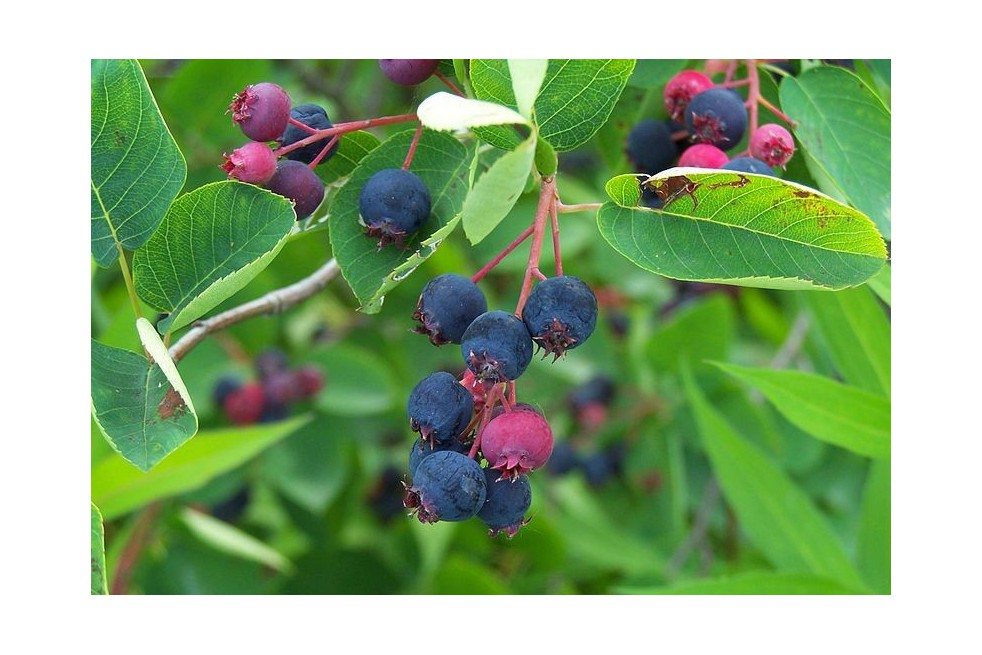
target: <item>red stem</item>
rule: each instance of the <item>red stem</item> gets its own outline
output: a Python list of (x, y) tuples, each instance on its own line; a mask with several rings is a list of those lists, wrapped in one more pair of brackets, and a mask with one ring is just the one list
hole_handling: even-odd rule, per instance
[(312, 135), (290, 145), (274, 150), (275, 155), (282, 156), (292, 151), (331, 136), (362, 130), (371, 127), (418, 120), (417, 114), (406, 114), (402, 115), (374, 118), (337, 124), (330, 128), (315, 131)]
[(110, 595), (121, 595), (126, 593), (128, 588), (133, 569), (149, 540), (156, 517), (162, 505), (158, 502), (149, 505), (139, 517), (132, 533), (119, 559), (110, 591)]
[(321, 162), (333, 146), (338, 142), (340, 135), (334, 135), (327, 143), (316, 157), (307, 165), (312, 171)]
[(522, 232), (515, 240), (504, 249), (492, 260), (476, 273), (472, 277), (472, 282), (477, 283), (502, 260), (516, 248), (533, 233), (533, 227), (531, 224), (527, 229)]
[(403, 165), (402, 170), (408, 170), (414, 156), (423, 128), (423, 124), (419, 123), (417, 127), (412, 140)]
[(756, 131), (758, 126), (758, 113), (759, 107), (758, 103), (761, 98), (760, 89), (759, 74), (755, 60), (749, 59), (745, 61), (748, 76), (749, 86), (747, 103), (750, 115), (749, 134), (751, 138)]
[(440, 80), (457, 95), (462, 97), (466, 97), (464, 93), (457, 87), (443, 74), (438, 70), (433, 73)]
[(560, 236), (559, 229), (557, 201), (554, 201), (550, 207), (550, 218), (552, 229), (552, 234), (554, 255), (556, 275), (561, 276), (563, 275), (561, 251), (560, 248)]
[(533, 236), (525, 275), (515, 313), (516, 317), (521, 317), (524, 306), (531, 291), (534, 271), (538, 269), (541, 253), (546, 221), (552, 206), (556, 203), (555, 182), (555, 177), (543, 177), (540, 192), (540, 197), (533, 224)]
[(288, 119), (288, 123), (297, 127), (307, 132), (312, 133), (316, 133), (317, 129), (309, 126), (291, 117)]
[(790, 126), (793, 126), (793, 122), (788, 116), (778, 109), (769, 101), (762, 96), (758, 98), (759, 103), (765, 107)]
[(736, 88), (748, 85), (749, 83), (749, 79), (742, 79), (740, 80), (736, 80), (719, 84), (718, 86), (724, 88)]
[(503, 392), (500, 384), (496, 384), (489, 392), (483, 409), (480, 423), (477, 429), (474, 441), (468, 455), (471, 458), (475, 458), (479, 449), (483, 432), (489, 420), (495, 406), (499, 401), (503, 401)]

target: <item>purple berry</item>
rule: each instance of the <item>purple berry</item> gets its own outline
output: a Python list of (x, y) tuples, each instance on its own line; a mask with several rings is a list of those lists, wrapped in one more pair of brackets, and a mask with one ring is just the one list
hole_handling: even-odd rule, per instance
[(416, 385), (410, 394), (407, 404), (407, 411), (411, 428), (428, 441), (447, 442), (459, 436), (469, 424), (474, 412), (474, 404), (472, 394), (460, 384), (454, 376), (449, 373), (441, 371), (427, 376)]
[(475, 516), (484, 504), (487, 492), (484, 472), (477, 462), (463, 454), (448, 450), (437, 452), (422, 460), (417, 467), (412, 486), (407, 489), (404, 506), (414, 511), (420, 523), (432, 523), (440, 520), (449, 521), (462, 521)]
[(531, 504), (531, 490), (527, 476), (521, 475), (512, 480), (500, 479), (498, 472), (492, 469), (484, 469), (487, 490), (485, 503), (477, 515), (489, 528), (489, 535), (493, 537), (502, 532), (506, 533), (509, 538), (514, 537), (522, 526), (529, 521), (524, 517)]
[(287, 160), (280, 160), (277, 165), (277, 170), (266, 186), (269, 190), (293, 201), (296, 214), (298, 220), (308, 217), (317, 209), (324, 197), (325, 187), (323, 181), (306, 165), (299, 161)]
[(449, 273), (432, 278), (424, 287), (419, 298), (415, 311), (411, 317), (420, 323), (414, 330), (418, 333), (427, 335), (434, 345), (441, 345), (449, 343), (459, 344), (465, 330), (476, 317), (487, 311), (487, 302), (479, 287), (468, 278), (457, 274)]
[[(322, 106), (311, 103), (307, 103), (291, 108), (290, 117), (306, 126), (319, 130), (330, 129), (333, 125)], [(285, 158), (309, 164), (317, 157), (328, 143), (332, 137), (327, 137), (323, 139), (286, 153)], [(304, 130), (292, 124), (288, 124), (277, 139), (283, 148), (313, 135), (308, 131)], [(318, 165), (328, 161), (337, 151), (340, 143), (338, 140), (320, 161)]]
[(761, 126), (751, 135), (750, 144), (751, 155), (771, 167), (783, 167), (791, 158), (795, 150), (794, 141), (788, 130), (777, 124), (770, 123)]
[(529, 296), (522, 313), (522, 318), (534, 342), (545, 350), (544, 357), (552, 353), (554, 361), (571, 349), (578, 347), (589, 338), (596, 326), (598, 307), (597, 299), (588, 285), (578, 278), (566, 275), (546, 279), (535, 286)]
[(626, 154), (637, 171), (649, 174), (653, 174), (669, 168), (674, 160), (678, 155), (678, 150), (672, 138), (671, 130), (667, 123), (653, 119), (647, 119), (639, 122), (633, 126), (627, 137)]
[(440, 60), (436, 59), (379, 59), (379, 66), (384, 75), (393, 82), (406, 86), (416, 85), (426, 80), (436, 71)]
[(237, 179), (243, 182), (259, 185), (264, 185), (276, 172), (277, 158), (269, 146), (261, 142), (251, 141), (233, 151), (231, 155), (224, 154), (225, 162), (220, 167), (228, 174), (229, 178)]
[(266, 403), (265, 396), (262, 386), (257, 383), (249, 383), (226, 395), (223, 404), (223, 408), (230, 421), (237, 425), (245, 425), (257, 422), (262, 415)]
[(502, 477), (512, 479), (543, 466), (551, 455), (554, 443), (552, 431), (546, 419), (537, 412), (524, 409), (516, 409), (495, 417), (487, 423), (481, 436), (481, 450), (490, 467), (499, 471)]
[(497, 309), (480, 315), (468, 326), (461, 338), (461, 350), (465, 363), (476, 378), (485, 383), (495, 383), (517, 379), (526, 369), (532, 358), (532, 340), (524, 324), (512, 314)]
[(268, 347), (256, 355), (253, 364), (256, 374), (260, 380), (264, 380), (274, 375), (287, 371), (289, 367), (287, 354), (279, 348), (275, 347)]
[(325, 381), (324, 375), (319, 368), (311, 365), (303, 366), (296, 370), (295, 374), (301, 393), (301, 398), (310, 398), (314, 396), (324, 387)]
[(698, 94), (690, 102), (685, 112), (685, 121), (690, 134), (695, 141), (715, 145), (723, 150), (730, 150), (742, 139), (748, 123), (748, 113), (743, 100), (738, 94), (729, 89), (715, 87)]
[(254, 141), (262, 142), (275, 140), (282, 134), (288, 123), (291, 102), (287, 93), (279, 86), (273, 83), (265, 82), (251, 85), (235, 96), (229, 107), (233, 121), (238, 124), (244, 135)]
[(366, 228), (366, 234), (369, 238), (377, 239), (379, 249), (390, 243), (394, 243), (401, 248), (404, 244), (404, 240), (417, 232), (429, 216), (431, 209), (431, 194), (419, 176), (407, 170), (390, 168), (378, 171), (367, 181), (361, 191), (359, 199), (359, 209), (361, 222)]
[(665, 107), (671, 119), (678, 122), (683, 122), (686, 108), (693, 97), (702, 92), (713, 88), (714, 84), (710, 78), (700, 72), (692, 70), (683, 70), (675, 75), (666, 85), (664, 89), (664, 99)]

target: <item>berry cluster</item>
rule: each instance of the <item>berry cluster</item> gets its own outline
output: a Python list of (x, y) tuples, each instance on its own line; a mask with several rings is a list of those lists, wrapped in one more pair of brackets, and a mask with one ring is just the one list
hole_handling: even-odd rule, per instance
[[(775, 123), (757, 125), (757, 104), (766, 106), (779, 116), (784, 116), (759, 95), (759, 84), (755, 74), (746, 80), (727, 80), (719, 84), (703, 73), (695, 70), (684, 70), (674, 76), (666, 85), (664, 91), (664, 104), (669, 118), (665, 121), (650, 119), (643, 120), (633, 126), (627, 137), (626, 152), (628, 158), (637, 171), (650, 175), (674, 166), (706, 168), (774, 175), (774, 168), (784, 167), (793, 155), (795, 148), (792, 136), (786, 128)], [(733, 158), (729, 153), (749, 132), (749, 148)], [(745, 101), (732, 87), (750, 86), (749, 98)], [(645, 205), (656, 207), (661, 205), (657, 198), (645, 197)]]
[(576, 277), (564, 275), (544, 279), (532, 289), (518, 315), (498, 310), (488, 310), (486, 299), (474, 280), (455, 274), (444, 274), (430, 280), (421, 292), (413, 317), (417, 331), (436, 345), (459, 344), (466, 369), (460, 379), (446, 372), (435, 372), (418, 383), (408, 398), (407, 411), (411, 428), (420, 435), (409, 454), (409, 472), (413, 484), (407, 485), (404, 503), (421, 522), (460, 521), (476, 516), (487, 525), (492, 536), (503, 532), (511, 538), (528, 520), (524, 517), (532, 501), (527, 475), (545, 465), (552, 452), (554, 441), (551, 426), (536, 408), (516, 401), (515, 383), (530, 363), (536, 346), (554, 361), (587, 340), (597, 324), (597, 300), (589, 286)]
[(575, 420), (579, 433), (575, 440), (558, 441), (547, 468), (552, 475), (564, 475), (579, 470), (590, 485), (597, 487), (622, 473), (627, 448), (622, 441), (590, 450), (586, 443), (606, 423), (608, 411), (616, 392), (614, 381), (607, 376), (598, 375), (572, 390), (567, 397), (567, 404)]
[(238, 377), (224, 377), (218, 382), (214, 391), (214, 398), (217, 404), (222, 407), (229, 421), (237, 425), (272, 422), (287, 418), (291, 405), (312, 398), (324, 387), (324, 376), (318, 368), (308, 365), (290, 370), (285, 353), (277, 349), (267, 349), (256, 357), (254, 364), (257, 380), (243, 383)]

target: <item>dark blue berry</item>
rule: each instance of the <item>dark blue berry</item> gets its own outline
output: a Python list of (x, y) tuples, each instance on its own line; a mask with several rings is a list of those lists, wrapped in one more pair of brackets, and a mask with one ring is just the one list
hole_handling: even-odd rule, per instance
[(574, 411), (580, 410), (588, 405), (596, 403), (608, 406), (613, 399), (615, 391), (614, 381), (606, 375), (597, 375), (587, 382), (574, 389), (568, 396), (568, 402)]
[(431, 342), (435, 345), (451, 343), (459, 344), (465, 330), (476, 317), (487, 311), (487, 302), (479, 287), (468, 278), (457, 274), (450, 273), (437, 276), (428, 282), (421, 292), (415, 311), (411, 317), (420, 323), (414, 330), (418, 333), (428, 335)]
[(626, 452), (622, 444), (617, 444), (596, 452), (582, 460), (581, 465), (586, 481), (593, 486), (600, 486), (612, 478), (620, 474), (623, 467), (623, 462)]
[(523, 322), (510, 313), (498, 310), (483, 313), (473, 320), (465, 331), (461, 340), (461, 351), (466, 365), (477, 378), (485, 382), (492, 383), (515, 380), (523, 373), (531, 361), (533, 347), (531, 337)]
[[(290, 117), (295, 120), (314, 129), (321, 130), (334, 127), (322, 106), (311, 103), (294, 106), (290, 112)], [(285, 155), (288, 159), (301, 162), (309, 165), (320, 153), (330, 140), (329, 137), (289, 152)], [(279, 139), (281, 146), (288, 146), (313, 135), (308, 131), (304, 130), (290, 123), (283, 132)], [(337, 152), (339, 145), (339, 140), (331, 148), (318, 164), (323, 164)]]
[(487, 490), (485, 503), (478, 513), (478, 517), (490, 528), (489, 533), (492, 537), (502, 532), (506, 533), (509, 537), (513, 537), (526, 522), (525, 515), (531, 504), (531, 489), (526, 475), (521, 475), (511, 480), (501, 478), (499, 470), (484, 469)]
[(732, 90), (716, 87), (698, 94), (692, 99), (685, 111), (686, 126), (694, 141), (714, 145), (725, 151), (737, 145), (745, 133), (748, 121), (748, 113), (742, 98)]
[(301, 162), (285, 159), (281, 159), (277, 164), (276, 172), (266, 185), (267, 189), (285, 197), (293, 202), (297, 220), (303, 219), (311, 215), (317, 208), (324, 198), (325, 186), (323, 182), (308, 166)]
[(649, 174), (653, 174), (669, 168), (678, 155), (678, 150), (672, 138), (672, 133), (668, 123), (653, 119), (647, 119), (639, 122), (633, 126), (627, 137), (626, 154), (637, 171)]
[(430, 523), (438, 521), (461, 521), (475, 516), (484, 504), (487, 492), (485, 474), (477, 462), (465, 455), (447, 449), (425, 458), (417, 467), (412, 486), (407, 489), (404, 506), (413, 510), (421, 523)]
[(464, 454), (468, 453), (468, 447), (458, 439), (453, 439), (443, 442), (436, 442), (419, 437), (414, 443), (409, 455), (408, 466), (410, 476), (414, 477), (416, 469), (420, 463), (427, 457), (437, 452), (446, 450), (450, 450)]
[(748, 173), (753, 173), (774, 176), (774, 170), (762, 161), (752, 157), (740, 157), (731, 160), (720, 169)]
[(580, 457), (573, 445), (567, 440), (555, 442), (552, 454), (545, 466), (545, 470), (551, 474), (556, 475), (563, 475), (572, 471), (580, 465)]
[(407, 411), (412, 429), (421, 434), (422, 438), (438, 442), (447, 442), (459, 436), (469, 424), (474, 410), (473, 395), (464, 388), (452, 374), (441, 371), (432, 374), (420, 381), (411, 392), (407, 405)]
[(244, 385), (237, 377), (227, 376), (222, 378), (217, 382), (213, 392), (213, 399), (218, 406), (223, 406), (226, 400), (230, 394), (240, 389)]
[(431, 194), (421, 179), (413, 173), (402, 169), (391, 168), (378, 171), (367, 181), (361, 191), (359, 199), (359, 209), (361, 221), (366, 228), (366, 235), (377, 240), (379, 249), (389, 243), (393, 243), (402, 248), (405, 239), (417, 232), (429, 216), (431, 209)]
[(405, 487), (399, 470), (391, 466), (384, 468), (379, 477), (368, 491), (366, 498), (369, 506), (379, 519), (387, 522), (404, 513), (403, 500), (405, 493)]
[(578, 278), (568, 275), (546, 279), (535, 286), (529, 296), (522, 313), (522, 318), (534, 342), (545, 350), (545, 356), (552, 354), (555, 361), (567, 351), (577, 347), (587, 340), (595, 329), (598, 309), (596, 297), (588, 285)]

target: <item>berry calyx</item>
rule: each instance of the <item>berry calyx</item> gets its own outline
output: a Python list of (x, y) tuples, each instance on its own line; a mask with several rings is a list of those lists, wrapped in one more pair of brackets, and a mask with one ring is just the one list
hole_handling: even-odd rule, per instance
[(427, 376), (416, 385), (410, 394), (407, 404), (407, 412), (411, 428), (420, 434), (424, 440), (438, 442), (447, 442), (459, 436), (469, 424), (473, 415), (474, 405), (471, 393), (460, 384), (452, 374), (441, 371)]
[(700, 72), (692, 70), (683, 70), (670, 79), (664, 89), (664, 104), (670, 118), (681, 123), (684, 119), (686, 109), (692, 98), (702, 92), (713, 88), (714, 84), (709, 77)]
[(729, 157), (719, 148), (713, 145), (705, 143), (700, 143), (691, 146), (685, 150), (679, 159), (678, 166), (683, 167), (716, 168), (721, 167), (729, 161)]
[(361, 223), (365, 226), (367, 237), (377, 240), (379, 249), (392, 242), (401, 249), (404, 245), (404, 240), (417, 232), (429, 216), (431, 208), (431, 194), (419, 176), (407, 170), (390, 168), (378, 171), (367, 181), (361, 191), (359, 199), (359, 210)]
[[(315, 130), (330, 129), (333, 125), (328, 117), (324, 108), (314, 103), (306, 103), (292, 108), (289, 114), (291, 118)], [(286, 153), (285, 158), (309, 164), (314, 161), (331, 139), (326, 138)], [(289, 123), (277, 138), (281, 146), (285, 147), (311, 136), (311, 132), (302, 129)], [(340, 144), (337, 140), (327, 153), (318, 163), (318, 166), (329, 160), (338, 150)]]
[(777, 124), (769, 123), (760, 126), (750, 137), (750, 152), (753, 157), (762, 161), (770, 167), (783, 167), (791, 158), (795, 150), (794, 142), (792, 136), (788, 130)]
[(532, 358), (532, 339), (523, 322), (512, 314), (498, 310), (483, 313), (473, 320), (465, 331), (461, 339), (461, 351), (466, 365), (478, 380), (492, 384), (517, 379), (526, 369)]
[(433, 523), (439, 521), (462, 521), (475, 516), (484, 504), (487, 492), (484, 472), (476, 461), (463, 454), (448, 449), (434, 453), (422, 460), (417, 466), (412, 485), (406, 491), (404, 506), (411, 509), (421, 523)]
[(270, 190), (293, 201), (296, 214), (298, 220), (308, 217), (314, 212), (323, 200), (325, 189), (323, 181), (307, 166), (303, 162), (286, 159), (278, 162), (276, 171), (265, 187)]
[(420, 323), (414, 329), (416, 333), (427, 335), (432, 343), (437, 346), (449, 343), (459, 344), (465, 330), (476, 317), (487, 311), (487, 302), (479, 287), (469, 278), (456, 274), (450, 273), (437, 276), (426, 284), (422, 291), (412, 318)]
[(545, 351), (544, 356), (553, 355), (554, 362), (567, 351), (579, 346), (588, 339), (595, 329), (598, 309), (596, 296), (587, 284), (578, 278), (566, 275), (547, 279), (534, 286), (522, 311), (522, 319), (533, 341)]
[(723, 150), (730, 150), (742, 139), (748, 123), (748, 112), (741, 97), (730, 89), (715, 87), (694, 96), (685, 111), (685, 121), (688, 130), (694, 141), (715, 145)]
[(416, 85), (428, 79), (436, 70), (440, 60), (436, 59), (379, 59), (379, 66), (384, 75), (393, 82), (406, 86)]
[(490, 467), (499, 471), (502, 478), (516, 479), (520, 475), (539, 468), (545, 464), (552, 452), (554, 441), (551, 429), (545, 418), (537, 412), (526, 409), (516, 409), (499, 415), (488, 422), (481, 436), (481, 451), (489, 463)]
[(283, 132), (287, 125), (290, 114), (290, 97), (278, 84), (264, 82), (248, 86), (241, 92), (235, 95), (228, 109), (232, 114), (233, 123), (238, 124), (244, 135), (253, 141), (262, 142), (276, 140)]
[(233, 151), (231, 155), (224, 154), (225, 162), (220, 167), (228, 174), (229, 178), (237, 179), (243, 182), (259, 185), (263, 185), (269, 181), (276, 172), (277, 158), (269, 146), (264, 143), (256, 141), (251, 141)]

